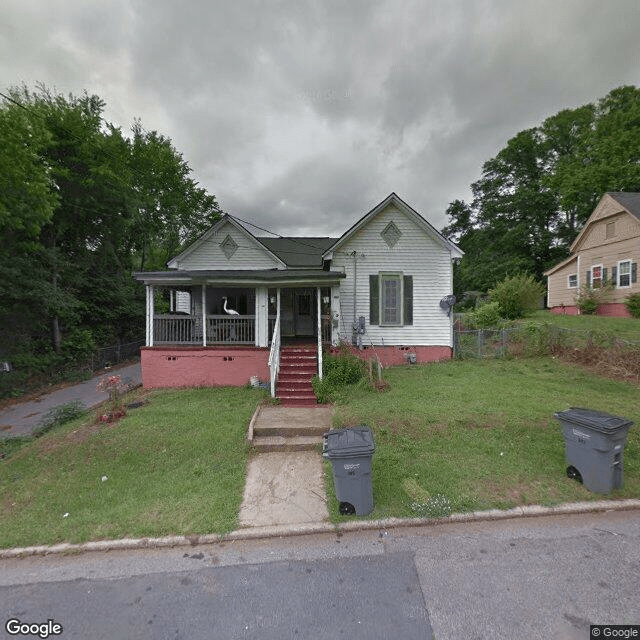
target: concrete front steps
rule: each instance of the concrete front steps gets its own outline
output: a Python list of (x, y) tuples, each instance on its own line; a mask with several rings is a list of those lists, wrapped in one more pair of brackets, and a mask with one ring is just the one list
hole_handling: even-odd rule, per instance
[(305, 407), (262, 406), (255, 418), (250, 436), (255, 449), (259, 452), (287, 452), (315, 450), (323, 441), (323, 434), (332, 428), (331, 408), (320, 407), (316, 404), (315, 408)]
[(282, 406), (295, 407), (293, 406), (312, 407), (317, 405), (317, 398), (313, 390), (311, 382), (312, 377), (317, 374), (317, 347), (310, 345), (302, 345), (298, 346), (285, 346), (281, 348), (280, 361), (280, 369), (278, 377), (276, 397), (280, 399)]

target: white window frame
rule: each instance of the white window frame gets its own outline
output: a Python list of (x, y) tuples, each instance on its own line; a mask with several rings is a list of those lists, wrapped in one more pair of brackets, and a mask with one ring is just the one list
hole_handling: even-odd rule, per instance
[[(575, 274), (569, 274), (567, 278), (567, 288), (571, 289), (578, 288), (578, 275), (577, 273)], [(571, 278), (575, 278), (575, 284), (571, 284)]]
[[(617, 268), (617, 279), (616, 286), (619, 288), (627, 288), (631, 287), (632, 267), (632, 262), (630, 259), (618, 261)], [(621, 273), (621, 268), (623, 264), (628, 264), (628, 273), (624, 274)], [(622, 282), (622, 276), (625, 275), (628, 279), (628, 283), (623, 285)]]
[[(380, 326), (403, 326), (404, 298), (404, 280), (403, 273), (399, 272), (379, 272), (379, 318)], [(389, 281), (394, 280), (399, 283), (398, 292), (399, 293), (397, 302), (398, 322), (385, 322), (385, 289), (384, 284), (385, 280)]]
[(603, 284), (603, 264), (597, 264), (592, 266), (590, 272), (591, 272), (590, 283), (591, 288), (594, 289), (597, 287), (594, 284), (594, 269), (600, 269), (600, 277), (598, 278), (599, 282), (598, 288), (602, 288)]

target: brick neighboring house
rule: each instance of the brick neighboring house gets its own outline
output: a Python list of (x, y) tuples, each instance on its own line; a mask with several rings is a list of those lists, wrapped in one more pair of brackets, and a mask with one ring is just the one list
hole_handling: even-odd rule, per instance
[(630, 316), (624, 304), (625, 298), (632, 293), (640, 292), (640, 286), (637, 281), (637, 264), (640, 257), (640, 192), (608, 192), (603, 196), (570, 248), (572, 256), (545, 272), (548, 279), (548, 293), (547, 306), (555, 313), (579, 314), (575, 296), (583, 286), (596, 288), (608, 283), (614, 284), (614, 288), (598, 308), (597, 313), (601, 315), (624, 317)]
[(362, 217), (339, 238), (315, 237), (266, 238), (254, 235), (231, 216), (226, 215), (192, 245), (169, 262), (167, 271), (135, 273), (135, 278), (147, 286), (147, 346), (141, 350), (142, 374), (144, 387), (243, 385), (253, 376), (271, 380), (272, 395), (280, 385), (280, 352), (289, 344), (309, 346), (316, 373), (322, 374), (322, 347), (358, 344), (360, 353), (373, 353), (385, 364), (428, 361), (451, 358), (453, 342), (452, 320), (448, 306), (453, 287), (452, 261), (461, 257), (463, 253), (394, 192)]

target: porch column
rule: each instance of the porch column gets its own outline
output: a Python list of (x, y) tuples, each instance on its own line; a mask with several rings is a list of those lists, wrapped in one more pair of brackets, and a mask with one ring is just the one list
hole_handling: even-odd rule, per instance
[(268, 287), (256, 287), (255, 292), (255, 346), (260, 347), (264, 347), (268, 346), (269, 335), (268, 320)]
[(154, 289), (153, 285), (147, 285), (146, 290), (146, 346), (152, 347), (154, 338)]
[(318, 360), (318, 376), (321, 381), (323, 377), (323, 365), (322, 342), (322, 320), (321, 309), (322, 311), (321, 302), (321, 288), (317, 286), (317, 328)]
[(203, 346), (205, 347), (207, 346), (206, 329), (206, 284), (202, 284), (202, 316)]
[(340, 332), (341, 315), (340, 308), (341, 310), (340, 301), (340, 284), (331, 286), (331, 301), (330, 305), (331, 321), (331, 336), (332, 346), (338, 346), (340, 338), (339, 330)]

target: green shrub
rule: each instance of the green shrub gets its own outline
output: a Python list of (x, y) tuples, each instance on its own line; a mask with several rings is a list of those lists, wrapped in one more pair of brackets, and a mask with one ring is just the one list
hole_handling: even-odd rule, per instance
[(596, 313), (598, 308), (606, 299), (613, 288), (612, 284), (608, 284), (601, 287), (593, 288), (590, 286), (584, 286), (579, 289), (575, 299), (576, 305), (582, 314), (588, 315), (592, 315)]
[(325, 355), (323, 358), (323, 378), (321, 381), (317, 375), (312, 380), (313, 387), (319, 402), (323, 403), (335, 401), (339, 392), (343, 390), (345, 386), (351, 385), (356, 383), (363, 377), (365, 366), (363, 361), (359, 358), (351, 354), (346, 349), (336, 355)]
[(545, 288), (530, 275), (522, 274), (506, 278), (490, 291), (490, 301), (498, 304), (500, 308), (502, 317), (511, 320), (521, 318), (538, 308), (541, 299), (545, 293)]
[(501, 308), (498, 302), (485, 302), (487, 303), (482, 303), (473, 311), (467, 314), (468, 323), (473, 327), (482, 329), (497, 326), (501, 323), (502, 317)]
[(81, 400), (76, 399), (67, 403), (54, 407), (47, 412), (33, 430), (33, 436), (38, 437), (55, 427), (66, 423), (86, 413), (86, 408)]
[(630, 295), (626, 298), (624, 303), (628, 311), (632, 317), (636, 318), (640, 318), (640, 293), (635, 293)]

